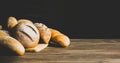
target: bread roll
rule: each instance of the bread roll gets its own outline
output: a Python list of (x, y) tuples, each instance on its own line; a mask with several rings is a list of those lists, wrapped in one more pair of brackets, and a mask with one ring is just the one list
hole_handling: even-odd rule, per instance
[(51, 40), (52, 40), (57, 43), (64, 47), (66, 47), (70, 45), (70, 38), (62, 33), (55, 29), (50, 28), (51, 34)]
[[(12, 51), (12, 53), (17, 54), (17, 55), (24, 55), (25, 52), (25, 50), (22, 44), (18, 41), (17, 40), (9, 36), (2, 36), (2, 37), (0, 37), (0, 48), (2, 46), (4, 47), (4, 49), (0, 51), (0, 52), (3, 51), (7, 53), (8, 52), (8, 54), (11, 54), (8, 52), (8, 50)], [(4, 49), (7, 49), (6, 51)], [(6, 55), (8, 55), (6, 54)], [(7, 51), (7, 52), (6, 52)]]
[(50, 40), (51, 36), (51, 32), (47, 26), (45, 24), (41, 23), (34, 23), (34, 25), (38, 28), (40, 35), (41, 40), (45, 43), (48, 44)]
[(38, 45), (39, 39), (40, 38), (38, 29), (35, 27), (33, 23), (29, 21), (26, 21), (22, 20), (24, 21), (20, 20), (22, 21), (20, 22), (14, 27), (12, 31), (13, 37), (14, 37), (19, 41), (20, 41), (25, 48), (29, 48), (34, 47), (37, 45)]
[(8, 29), (12, 29), (13, 27), (17, 25), (17, 19), (14, 17), (9, 17), (8, 20), (7, 25)]

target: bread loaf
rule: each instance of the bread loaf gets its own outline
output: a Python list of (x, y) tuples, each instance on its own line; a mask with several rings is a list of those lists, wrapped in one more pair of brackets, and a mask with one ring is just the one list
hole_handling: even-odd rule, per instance
[(47, 26), (45, 24), (41, 23), (34, 23), (34, 25), (38, 28), (40, 35), (41, 40), (45, 43), (48, 44), (50, 40), (51, 36), (51, 32)]
[[(22, 44), (18, 41), (17, 40), (9, 36), (2, 36), (2, 37), (0, 37), (0, 47), (2, 46), (4, 49), (1, 50), (0, 52), (4, 51), (4, 52), (6, 52), (6, 53), (11, 54), (8, 52), (8, 49), (9, 51), (12, 51), (13, 54), (17, 54), (17, 55), (24, 55), (25, 52), (25, 50)], [(6, 51), (4, 50), (6, 48), (7, 50)], [(1, 48), (0, 48), (1, 49)], [(6, 51), (7, 51), (7, 52)]]
[(55, 29), (50, 28), (51, 34), (51, 40), (53, 40), (55, 42), (60, 44), (61, 46), (66, 47), (70, 45), (70, 40), (68, 36), (67, 36)]
[(23, 20), (18, 20), (18, 24), (14, 27), (12, 31), (13, 37), (14, 37), (19, 41), (20, 41), (25, 48), (31, 48), (36, 46), (37, 44), (38, 46), (39, 38), (40, 38), (38, 29), (36, 28), (32, 22), (28, 20), (25, 20), (21, 21)]

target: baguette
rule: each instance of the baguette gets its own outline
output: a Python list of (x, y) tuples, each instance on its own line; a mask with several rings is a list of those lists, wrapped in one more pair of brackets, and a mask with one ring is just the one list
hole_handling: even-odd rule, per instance
[[(23, 46), (20, 42), (13, 38), (9, 36), (3, 36), (1, 37), (0, 38), (0, 48), (2, 46), (4, 46), (2, 47), (7, 49), (7, 52), (8, 50), (12, 51), (12, 53), (19, 55), (24, 55), (25, 51), (24, 47)], [(2, 51), (2, 50), (1, 49), (1, 51)], [(5, 52), (6, 52), (6, 51), (5, 50)], [(8, 54), (9, 54), (10, 53), (8, 53)]]
[(41, 23), (34, 23), (34, 25), (38, 28), (40, 35), (41, 40), (45, 43), (48, 44), (50, 40), (51, 36), (51, 32), (47, 26), (45, 24)]
[(59, 31), (55, 29), (50, 28), (51, 34), (51, 40), (52, 40), (57, 43), (64, 47), (66, 47), (70, 45), (70, 38)]

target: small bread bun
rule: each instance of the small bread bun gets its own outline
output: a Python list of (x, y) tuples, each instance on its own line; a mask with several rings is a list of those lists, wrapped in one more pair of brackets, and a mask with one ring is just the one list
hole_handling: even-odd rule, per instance
[[(20, 55), (24, 55), (25, 51), (24, 47), (23, 46), (20, 42), (13, 38), (9, 36), (3, 36), (1, 37), (0, 38), (0, 46), (2, 46), (8, 50), (12, 51), (14, 54)], [(1, 51), (2, 51), (2, 50), (1, 49)], [(3, 49), (3, 51), (4, 51), (4, 50)], [(6, 52), (6, 51), (5, 50), (5, 52)], [(8, 52), (8, 54), (9, 54), (9, 53)]]
[(29, 48), (34, 47), (37, 45), (38, 45), (39, 39), (40, 38), (38, 29), (37, 29), (31, 21), (27, 20), (22, 20), (24, 21), (20, 20), (19, 20), (18, 24), (14, 27), (12, 31), (13, 37), (14, 37), (19, 41), (20, 41), (25, 48)]
[(12, 29), (13, 27), (17, 25), (17, 19), (14, 17), (9, 17), (8, 20), (7, 25), (8, 29)]
[(51, 36), (51, 31), (49, 29), (45, 24), (41, 23), (34, 23), (34, 25), (38, 28), (40, 35), (40, 37), (44, 43), (48, 44), (50, 40)]

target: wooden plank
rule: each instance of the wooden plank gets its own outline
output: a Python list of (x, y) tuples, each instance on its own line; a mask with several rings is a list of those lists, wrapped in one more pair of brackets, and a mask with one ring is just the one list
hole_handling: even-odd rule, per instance
[(120, 63), (120, 39), (71, 39), (71, 45), (65, 48), (59, 47), (50, 46), (43, 50), (37, 53), (34, 53), (26, 52), (25, 55), (21, 56), (0, 56), (0, 63), (41, 63), (39, 62), (44, 63)]

